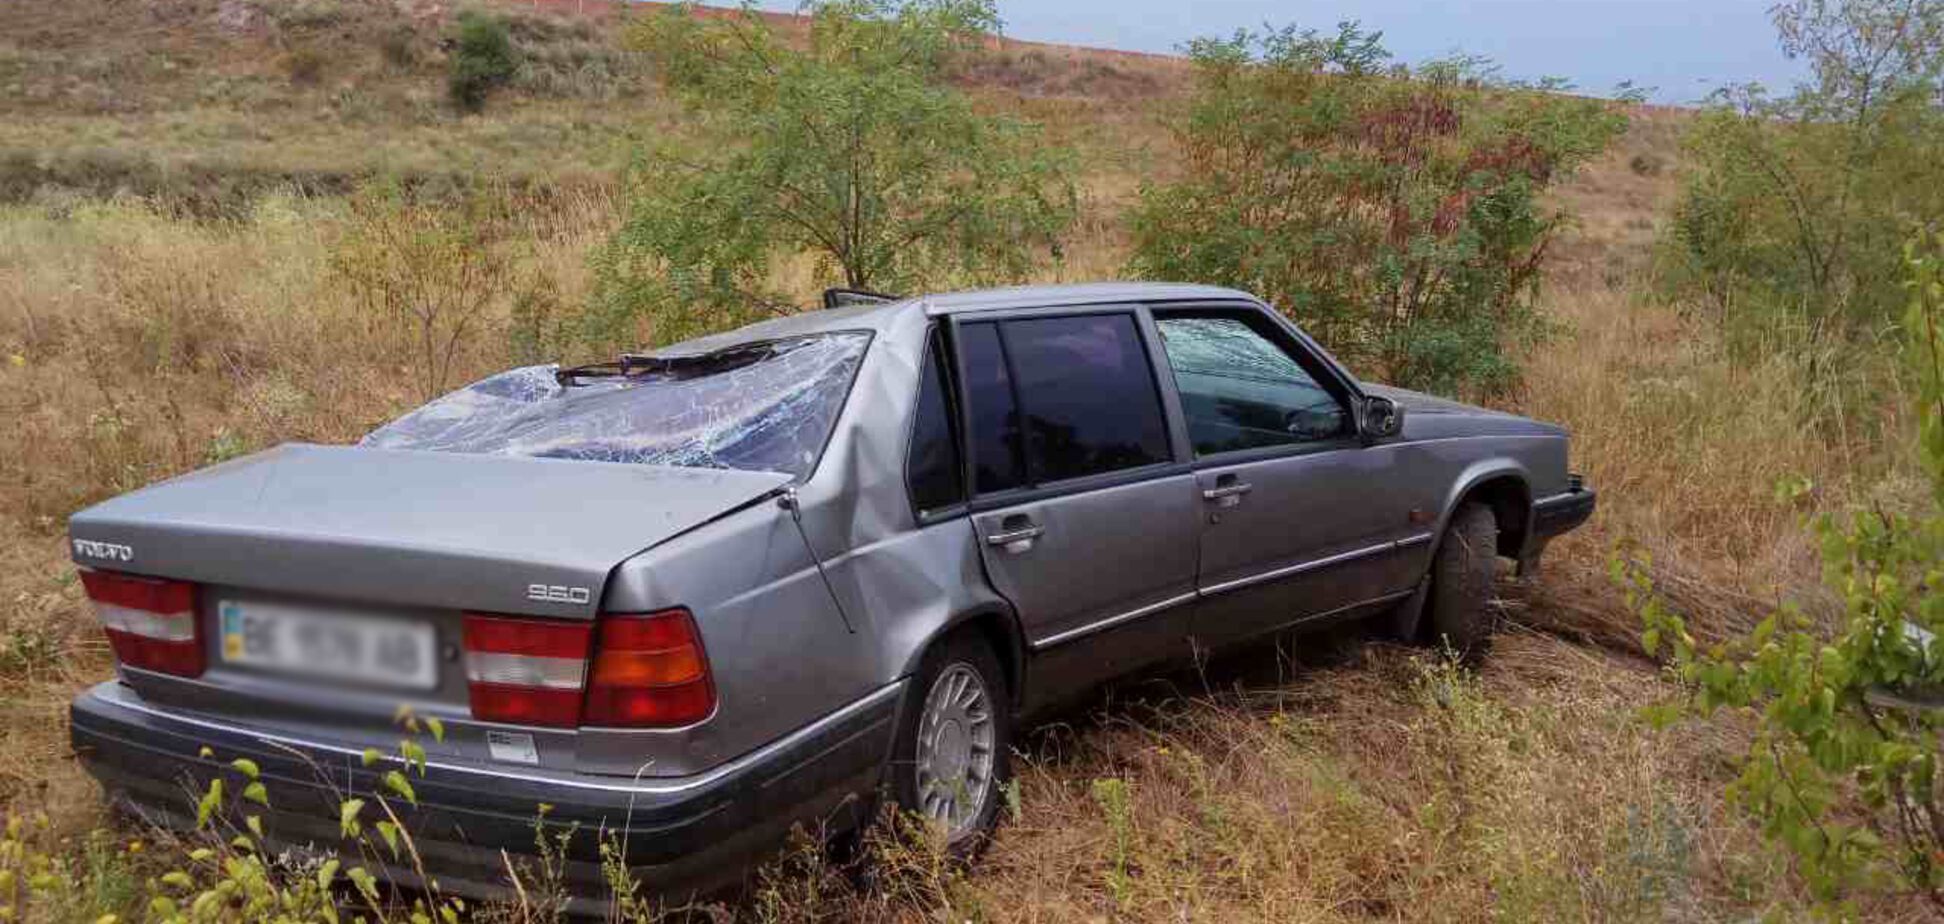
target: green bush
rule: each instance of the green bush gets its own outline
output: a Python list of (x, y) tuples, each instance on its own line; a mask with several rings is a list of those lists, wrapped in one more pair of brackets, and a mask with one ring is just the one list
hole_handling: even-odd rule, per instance
[(1132, 218), (1135, 272), (1148, 277), (1229, 285), (1262, 294), (1348, 361), (1385, 375), (1397, 384), (1444, 392), (1497, 390), (1516, 379), (1509, 347), (1540, 330), (1532, 304), (1549, 242), (1565, 216), (1542, 201), (1545, 191), (1604, 148), (1627, 124), (1614, 106), (1537, 87), (1498, 84), (1476, 59), (1432, 63), (1415, 73), (1389, 66), (1377, 36), (1346, 22), (1335, 35), (1286, 30), (1192, 43), (1197, 85), (1185, 113), (1173, 126), (1185, 167), (1181, 180), (1146, 187)]
[(1035, 125), (979, 111), (969, 96), (945, 80), (955, 59), (978, 52), (980, 39), (997, 24), (991, 0), (832, 0), (806, 5), (810, 34), (801, 42), (777, 35), (767, 20), (751, 12), (703, 18), (682, 5), (638, 22), (629, 44), (649, 54), (663, 84), (699, 117), (702, 136), (693, 148), (661, 147), (640, 155), (628, 181), (625, 223), (593, 260), (598, 286), (589, 319), (590, 339), (626, 341), (645, 327), (648, 340), (666, 342), (788, 309), (790, 298), (773, 286), (771, 268), (777, 260), (810, 254), (824, 279), (854, 288), (897, 290), (1022, 279), (1043, 256), (1054, 255), (1076, 209), (1068, 152), (1044, 141)]
[(1757, 85), (1732, 86), (1716, 93), (1684, 139), (1689, 170), (1659, 251), (1659, 275), (1670, 295), (1717, 323), (1743, 358), (1790, 350), (1811, 358), (1832, 343), (1868, 343), (1896, 323), (1905, 299), (1897, 250), (1912, 222), (1934, 222), (1944, 217), (1944, 109), (1938, 108), (1939, 72), (1944, 69), (1944, 4), (1903, 0), (1795, 0), (1775, 7), (1774, 18), (1786, 52), (1811, 64), (1812, 78), (1779, 96)]
[(506, 26), (500, 19), (481, 13), (469, 11), (459, 15), (457, 40), (451, 56), (448, 89), (451, 100), (463, 111), (476, 112), (482, 110), (490, 93), (512, 80), (519, 68), (519, 58)]
[[(1657, 717), (1709, 716), (1722, 709), (1743, 712), (1757, 723), (1730, 795), (1759, 822), (1764, 833), (1793, 853), (1806, 880), (1822, 899), (1837, 904), (1856, 890), (1897, 889), (1917, 891), (1944, 911), (1944, 798), (1938, 773), (1940, 734), (1944, 734), (1944, 505), (1944, 264), (1944, 235), (1920, 238), (1905, 249), (1908, 351), (1921, 425), (1918, 451), (1931, 488), (1930, 503), (1914, 514), (1862, 509), (1846, 517), (1824, 516), (1813, 523), (1822, 545), (1826, 584), (1845, 603), (1841, 620), (1827, 627), (1789, 607), (1768, 617), (1751, 634), (1710, 647), (1695, 639), (1685, 619), (1668, 609), (1656, 593), (1646, 562), (1615, 557), (1612, 574), (1643, 621), (1643, 644), (1649, 653), (1664, 653), (1687, 695)], [(1799, 497), (1811, 486), (1799, 481), (1781, 487), (1783, 498)]]

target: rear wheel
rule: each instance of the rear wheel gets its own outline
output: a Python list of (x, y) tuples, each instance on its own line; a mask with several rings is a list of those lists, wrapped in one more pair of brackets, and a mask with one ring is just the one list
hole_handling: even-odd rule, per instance
[(893, 756), (891, 792), (901, 810), (917, 814), (944, 835), (950, 853), (965, 858), (977, 853), (996, 824), (1010, 770), (1011, 717), (1010, 698), (1005, 677), (990, 646), (973, 633), (959, 633), (929, 652), (912, 680)]
[(1466, 502), (1455, 511), (1440, 542), (1432, 566), (1428, 602), (1431, 642), (1450, 645), (1459, 655), (1470, 658), (1480, 652), (1495, 628), (1491, 601), (1496, 567), (1498, 526), (1495, 514), (1488, 505)]

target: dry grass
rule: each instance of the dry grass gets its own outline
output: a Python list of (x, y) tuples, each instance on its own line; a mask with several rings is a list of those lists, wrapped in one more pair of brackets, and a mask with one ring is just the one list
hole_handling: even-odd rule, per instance
[[(972, 875), (926, 863), (866, 895), (825, 874), (782, 877), (744, 915), (779, 920), (1704, 920), (1802, 916), (1799, 884), (1720, 796), (1741, 731), (1731, 726), (1649, 730), (1634, 711), (1668, 691), (1634, 646), (1634, 625), (1603, 576), (1611, 546), (1622, 539), (1656, 555), (1663, 588), (1718, 632), (1785, 598), (1815, 600), (1815, 557), (1797, 517), (1769, 500), (1777, 477), (1807, 474), (1822, 488), (1812, 503), (1832, 509), (1909, 489), (1884, 440), (1907, 424), (1886, 418), (1861, 431), (1831, 429), (1829, 407), (1804, 398), (1788, 365), (1731, 365), (1708, 328), (1646, 298), (1649, 247), (1678, 170), (1678, 114), (1655, 110), (1559, 197), (1581, 217), (1559, 248), (1545, 303), (1559, 330), (1530, 354), (1518, 409), (1572, 429), (1576, 463), (1603, 492), (1600, 517), (1554, 549), (1541, 579), (1507, 586), (1513, 627), (1475, 677), (1390, 646), (1312, 638), (1297, 659), (1262, 656), (1195, 674), (1135, 682), (1023, 740), (1018, 815)], [(151, 4), (128, 31), (92, 35), (104, 1), (0, 6), (0, 90), (0, 147), (29, 152), (36, 168), (93, 150), (170, 165), (219, 163), (269, 178), (221, 220), (190, 220), (130, 198), (109, 201), (39, 184), (0, 207), (0, 403), (13, 438), (0, 442), (0, 735), (0, 803), (49, 808), (75, 836), (101, 821), (92, 785), (65, 759), (64, 700), (110, 670), (61, 549), (64, 516), (82, 504), (218, 458), (292, 439), (346, 441), (415, 401), (414, 352), (331, 263), (357, 222), (342, 198), (275, 192), (275, 178), (304, 169), (351, 176), (385, 169), (550, 177), (545, 197), (481, 183), (509, 207), (492, 220), (489, 245), (515, 280), (460, 356), (460, 379), (513, 363), (508, 314), (518, 293), (540, 293), (563, 311), (586, 300), (586, 253), (616, 222), (604, 180), (628, 138), (681, 127), (659, 100), (524, 89), (473, 120), (441, 111), (432, 43), (386, 52), (385, 31), (413, 18), (330, 19), (363, 3), (292, 4), (274, 17), (211, 29), (228, 5), (206, 0)], [(1127, 256), (1120, 215), (1141, 180), (1173, 169), (1157, 116), (1179, 75), (1066, 50), (1015, 50), (976, 76), (984, 103), (1034, 116), (1082, 152), (1084, 216), (1065, 258), (1045, 279), (1115, 277)], [(287, 56), (297, 46), (335, 51), (299, 81)], [(1918, 919), (1923, 909), (1890, 901), (1862, 909), (1879, 920)], [(562, 27), (563, 61), (593, 35)], [(807, 301), (819, 281), (794, 270), (789, 281)]]

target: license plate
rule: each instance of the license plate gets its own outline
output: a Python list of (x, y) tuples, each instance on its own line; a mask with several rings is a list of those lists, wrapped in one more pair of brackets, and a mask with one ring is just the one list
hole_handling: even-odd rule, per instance
[(221, 651), (224, 662), (268, 668), (283, 673), (387, 687), (430, 689), (437, 685), (435, 628), (425, 622), (377, 618), (269, 604), (221, 601), (218, 608), (221, 626)]

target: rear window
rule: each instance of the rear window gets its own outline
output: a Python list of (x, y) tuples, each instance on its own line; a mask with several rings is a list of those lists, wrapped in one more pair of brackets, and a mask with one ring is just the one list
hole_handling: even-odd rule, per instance
[(552, 365), (513, 369), (440, 397), (367, 435), (360, 444), (374, 448), (496, 454), (640, 464), (782, 472), (802, 480), (811, 473), (840, 411), (871, 336), (866, 332), (845, 332), (733, 346), (702, 356), (676, 358), (663, 368), (626, 377), (580, 379), (572, 386), (559, 385)]

